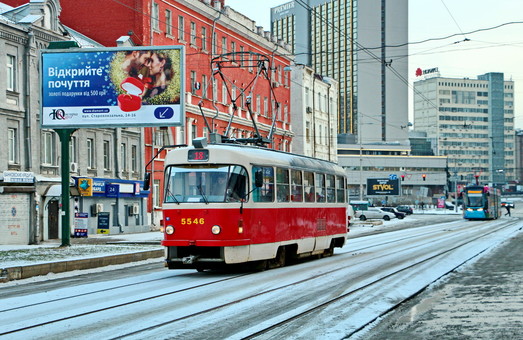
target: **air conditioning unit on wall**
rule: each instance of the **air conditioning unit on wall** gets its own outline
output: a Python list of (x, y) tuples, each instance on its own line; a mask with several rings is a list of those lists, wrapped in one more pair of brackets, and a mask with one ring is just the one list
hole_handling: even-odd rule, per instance
[(91, 214), (92, 216), (96, 216), (99, 213), (103, 211), (103, 205), (102, 203), (99, 203), (91, 205)]
[(134, 204), (128, 207), (129, 213), (129, 215), (139, 215), (139, 206), (138, 204)]
[(70, 172), (75, 173), (79, 172), (78, 171), (78, 163), (73, 162), (71, 163), (70, 164)]

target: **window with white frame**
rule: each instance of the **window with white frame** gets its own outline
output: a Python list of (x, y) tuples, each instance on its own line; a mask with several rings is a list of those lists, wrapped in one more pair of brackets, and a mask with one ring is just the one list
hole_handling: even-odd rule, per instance
[(244, 57), (243, 53), (244, 51), (244, 47), (242, 44), (239, 48), (240, 54), (240, 67), (243, 67)]
[(160, 201), (161, 203), (160, 196), (160, 180), (156, 179), (154, 179), (153, 182), (153, 203), (154, 207), (160, 207)]
[(121, 143), (120, 145), (121, 163), (121, 170), (124, 171), (128, 171), (127, 158), (127, 147), (126, 143)]
[(197, 83), (196, 75), (196, 71), (191, 71), (190, 73), (191, 91), (192, 94), (196, 94), (196, 81)]
[(153, 30), (159, 31), (159, 5), (155, 2), (153, 2), (152, 7), (151, 20), (152, 18), (152, 26)]
[(16, 83), (15, 84), (16, 66), (16, 57), (8, 54), (7, 56), (6, 65), (6, 84), (7, 90), (12, 91), (14, 91)]
[(55, 141), (55, 134), (51, 131), (44, 131), (42, 134), (43, 141), (42, 156), (42, 164), (45, 165), (55, 165), (56, 154)]
[(11, 164), (18, 164), (19, 160), (18, 153), (19, 148), (18, 137), (18, 132), (16, 128), (8, 128), (8, 163)]
[(132, 172), (137, 172), (138, 168), (138, 152), (137, 145), (132, 145), (131, 148), (131, 168)]
[(184, 17), (182, 16), (178, 16), (178, 39), (181, 41), (185, 41), (184, 26)]
[(166, 23), (166, 35), (172, 36), (172, 14), (171, 10), (167, 10), (165, 11)]
[(207, 29), (206, 27), (202, 27), (201, 30), (201, 39), (202, 43), (201, 46), (202, 50), (206, 51), (208, 50), (207, 41)]
[(110, 156), (111, 154), (110, 149), (111, 151), (110, 145), (110, 141), (106, 140), (104, 140), (103, 143), (103, 160), (104, 170), (110, 170), (111, 168), (111, 158)]
[(77, 152), (78, 151), (77, 144), (77, 137), (72, 135), (69, 144), (69, 150), (70, 162), (75, 163), (79, 162), (78, 161)]
[(207, 97), (208, 84), (207, 75), (203, 74), (202, 77), (202, 82), (201, 86), (202, 92), (202, 98), (207, 98)]
[(228, 53), (227, 42), (227, 37), (222, 37), (222, 54), (224, 54)]
[(195, 22), (191, 22), (190, 25), (190, 44), (194, 46), (196, 46), (196, 34), (197, 36), (196, 29), (196, 24)]
[(87, 154), (87, 168), (90, 169), (94, 169), (95, 167), (94, 156), (95, 152), (95, 148), (94, 139), (90, 138), (87, 138), (86, 144)]
[(222, 103), (226, 104), (227, 102), (227, 88), (225, 83), (226, 82), (222, 83)]
[(211, 45), (212, 49), (212, 54), (217, 54), (217, 43), (218, 45), (217, 38), (217, 34), (215, 31), (213, 34), (212, 43), (211, 41), (212, 47)]

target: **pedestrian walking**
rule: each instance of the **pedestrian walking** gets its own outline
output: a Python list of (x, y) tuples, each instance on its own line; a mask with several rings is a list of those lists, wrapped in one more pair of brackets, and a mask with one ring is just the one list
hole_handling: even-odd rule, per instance
[(511, 212), (510, 211), (511, 207), (507, 204), (506, 203), (505, 208), (507, 211), (508, 212), (504, 215), (506, 216), (509, 215), (507, 216), (511, 216)]

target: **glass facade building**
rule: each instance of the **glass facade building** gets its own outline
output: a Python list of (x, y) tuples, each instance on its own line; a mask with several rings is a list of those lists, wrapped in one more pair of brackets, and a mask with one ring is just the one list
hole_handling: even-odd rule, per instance
[(336, 79), (339, 83), (338, 132), (342, 134), (357, 134), (363, 143), (381, 143), (393, 141), (408, 145), (408, 131), (400, 127), (408, 125), (408, 103), (407, 58), (408, 24), (407, 20), (408, 4), (406, 0), (393, 1), (387, 0), (301, 0), (289, 2), (271, 9), (272, 34), (292, 45), (296, 64), (302, 64), (312, 67), (317, 73)]

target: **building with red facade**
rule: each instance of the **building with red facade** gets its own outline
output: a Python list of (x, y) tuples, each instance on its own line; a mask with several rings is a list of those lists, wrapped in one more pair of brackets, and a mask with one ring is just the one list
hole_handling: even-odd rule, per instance
[[(268, 147), (291, 152), (290, 91), (290, 75), (283, 69), (293, 61), (288, 47), (274, 38), (251, 20), (224, 4), (224, 0), (182, 1), (129, 0), (109, 1), (90, 1), (60, 0), (62, 8), (60, 19), (63, 24), (108, 47), (120, 46), (156, 46), (179, 45), (185, 46), (185, 92), (185, 125), (177, 127), (172, 126), (144, 128), (144, 157), (146, 164), (164, 145), (181, 144), (191, 144), (192, 139), (216, 134), (229, 138), (254, 138), (257, 129), (261, 138), (272, 137)], [(149, 166), (148, 170), (153, 172), (152, 194), (148, 209), (157, 213), (162, 201), (163, 161), (165, 150)], [(7, 5), (17, 6), (28, 2), (20, 0), (6, 0)], [(153, 213), (151, 223), (159, 225), (159, 216)], [(252, 116), (246, 108), (250, 102)], [(217, 65), (224, 65), (219, 71)], [(218, 63), (212, 64), (213, 57)]]

